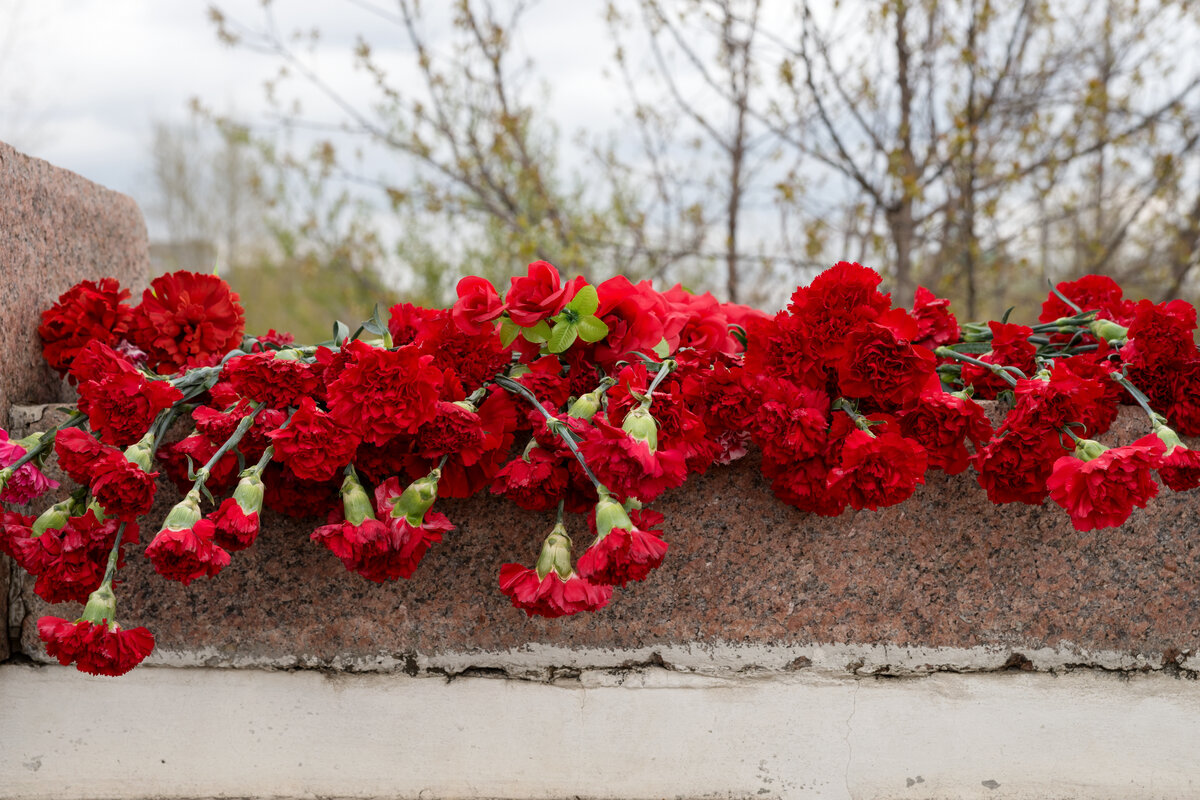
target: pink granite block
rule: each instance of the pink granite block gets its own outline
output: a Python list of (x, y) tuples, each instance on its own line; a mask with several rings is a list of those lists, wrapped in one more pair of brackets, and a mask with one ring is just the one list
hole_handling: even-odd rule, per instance
[[(554, 515), (526, 513), (493, 496), (436, 504), (459, 527), (431, 550), (411, 580), (375, 585), (352, 573), (308, 536), (320, 520), (293, 521), (267, 512), (260, 540), (215, 578), (198, 580), (186, 587), (159, 578), (139, 550), (132, 550), (118, 590), (121, 622), (150, 627), (164, 651), (204, 653), (212, 664), (368, 664), (380, 657), (416, 664), (415, 657), (519, 648), (529, 643), (613, 650), (683, 644), (893, 644), (902, 646), (1035, 648), (1064, 646), (1130, 654), (1175, 654), (1200, 648), (1200, 538), (1200, 507), (1194, 495), (1166, 491), (1118, 529), (1078, 532), (1057, 506), (991, 505), (970, 473), (951, 477), (934, 472), (909, 502), (876, 512), (849, 512), (832, 519), (801, 513), (773, 498), (753, 456), (692, 479), (653, 506), (666, 514), (665, 537), (671, 545), (665, 564), (645, 581), (617, 591), (610, 606), (596, 613), (554, 620), (530, 619), (510, 605), (497, 586), (498, 568), (506, 560), (531, 564)], [(75, 609), (52, 609), (33, 596), (26, 581), (22, 647), (32, 655), (40, 652), (35, 620), (42, 613), (74, 614)], [(1140, 436), (1144, 418), (1127, 408), (1106, 441), (1123, 444)], [(167, 488), (141, 529), (147, 544), (177, 493)], [(581, 546), (589, 541), (583, 519), (575, 517), (567, 525)]]

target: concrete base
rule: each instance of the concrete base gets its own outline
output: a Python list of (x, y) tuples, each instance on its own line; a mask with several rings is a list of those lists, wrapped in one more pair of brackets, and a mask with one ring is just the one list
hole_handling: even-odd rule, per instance
[(119, 680), (86, 677), (69, 668), (11, 664), (0, 666), (0, 797), (25, 799), (246, 797), (275, 798), (560, 798), (760, 797), (765, 798), (1179, 798), (1200, 796), (1200, 683), (1159, 673), (1132, 676), (1089, 670), (1057, 675), (1021, 672), (894, 679), (834, 677), (808, 673), (760, 678), (714, 678), (650, 668), (633, 672), (589, 671), (551, 683), (468, 677), (449, 679), (397, 675), (162, 668), (142, 668)]

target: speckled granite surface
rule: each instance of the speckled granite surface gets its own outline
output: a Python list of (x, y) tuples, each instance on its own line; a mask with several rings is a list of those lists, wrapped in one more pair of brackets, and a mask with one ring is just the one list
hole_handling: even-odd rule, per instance
[[(596, 614), (556, 620), (529, 619), (510, 606), (495, 584), (499, 564), (512, 560), (531, 563), (553, 515), (527, 513), (493, 497), (437, 504), (460, 528), (431, 550), (413, 579), (378, 586), (347, 572), (336, 558), (307, 538), (315, 523), (270, 516), (257, 543), (216, 578), (199, 580), (187, 588), (158, 578), (140, 553), (133, 553), (118, 591), (121, 622), (150, 626), (164, 650), (203, 649), (216, 664), (300, 657), (316, 665), (519, 648), (528, 643), (617, 650), (684, 643), (880, 643), (933, 647), (1074, 647), (1132, 654), (1174, 654), (1200, 646), (1200, 505), (1195, 494), (1176, 495), (1166, 490), (1120, 529), (1079, 533), (1057, 507), (992, 506), (970, 476), (933, 475), (911, 500), (893, 508), (826, 519), (801, 513), (773, 499), (752, 457), (695, 478), (654, 505), (667, 516), (668, 561), (649, 580), (617, 591), (611, 606)], [(25, 585), (24, 649), (37, 652), (36, 617), (49, 611)], [(1108, 440), (1117, 444), (1141, 436), (1142, 417), (1127, 408)], [(163, 490), (154, 519), (159, 520), (178, 495)], [(588, 540), (579, 518), (568, 523), (580, 542)], [(146, 543), (156, 527), (148, 521), (142, 533)], [(75, 613), (61, 606), (50, 613)]]
[[(11, 404), (60, 400), (69, 396), (69, 389), (44, 362), (36, 330), (43, 312), (61, 294), (80, 280), (114, 276), (137, 296), (148, 283), (150, 268), (147, 233), (142, 214), (132, 199), (91, 182), (74, 173), (27, 156), (0, 141), (0, 364), (0, 424), (6, 424)], [(0, 554), (0, 622), (7, 620), (7, 560)], [(8, 638), (0, 635), (0, 660), (8, 656)]]
[(44, 363), (36, 330), (43, 310), (51, 306), (58, 296), (80, 280), (114, 276), (137, 297), (148, 283), (150, 269), (148, 239), (142, 214), (132, 199), (91, 182), (74, 173), (24, 155), (0, 141), (0, 353), (5, 367), (0, 372), (0, 420), (6, 420), (11, 403), (50, 402), (61, 398), (62, 385), (56, 374)]

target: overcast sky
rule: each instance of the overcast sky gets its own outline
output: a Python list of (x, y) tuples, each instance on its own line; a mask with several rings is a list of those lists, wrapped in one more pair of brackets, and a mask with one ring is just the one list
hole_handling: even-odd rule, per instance
[[(264, 106), (262, 83), (278, 66), (270, 58), (219, 44), (204, 0), (0, 0), (0, 140), (147, 203), (151, 125), (157, 121), (186, 121), (189, 100), (195, 96), (218, 111), (232, 111), (251, 117)], [(544, 67), (551, 64), (555, 88), (549, 97), (551, 111), (567, 142), (576, 131), (600, 126), (610, 117), (619, 92), (602, 74), (613, 50), (599, 15), (601, 3), (550, 2), (539, 4), (525, 21), (523, 49)], [(351, 68), (350, 47), (358, 31), (373, 33), (376, 52), (386, 59), (388, 47), (399, 47), (390, 26), (346, 0), (277, 0), (274, 4), (282, 30), (302, 24), (322, 29), (328, 49), (320, 54), (322, 71), (353, 97), (362, 79)], [(259, 26), (262, 19), (258, 0), (220, 0), (219, 5), (231, 16)]]

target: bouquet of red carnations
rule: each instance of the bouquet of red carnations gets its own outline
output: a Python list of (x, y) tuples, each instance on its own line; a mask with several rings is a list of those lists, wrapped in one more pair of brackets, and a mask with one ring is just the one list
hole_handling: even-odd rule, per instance
[[(893, 308), (876, 272), (842, 261), (794, 293), (787, 308), (773, 316), (675, 287), (664, 292), (619, 276), (594, 286), (581, 277), (565, 282), (551, 264), (536, 261), (504, 294), (479, 276), (462, 279), (450, 310), (399, 304), (351, 329), (339, 321), (329, 342), (301, 346), (285, 333), (246, 336), (238, 296), (217, 276), (178, 272), (155, 279), (137, 307), (114, 279), (81, 282), (44, 313), (40, 329), (46, 360), (78, 388), (78, 409), (59, 427), (13, 442), (0, 430), (0, 500), (25, 505), (56, 486), (39, 469), (51, 453), (79, 488), (35, 517), (9, 509), (0, 515), (0, 549), (36, 578), (35, 591), (48, 602), (85, 602), (81, 618), (42, 617), (37, 626), (50, 654), (91, 674), (121, 675), (143, 660), (155, 645), (149, 630), (118, 626), (113, 582), (164, 473), (185, 494), (149, 539), (144, 553), (161, 576), (184, 583), (217, 574), (256, 539), (262, 512), (324, 519), (310, 537), (368, 581), (411, 578), (425, 553), (455, 528), (434, 503), (490, 490), (531, 511), (559, 511), (532, 567), (513, 563), (499, 566), (499, 588), (518, 609), (548, 618), (601, 609), (619, 586), (646, 578), (666, 556), (662, 515), (645, 506), (695, 473), (739, 458), (755, 445), (775, 496), (803, 511), (826, 515), (903, 503), (932, 468), (953, 474), (972, 468), (991, 502), (1058, 503), (1080, 530), (1119, 525), (1159, 491), (1153, 473), (1176, 492), (1200, 486), (1200, 457), (1178, 438), (1200, 434), (1200, 357), (1195, 344), (1196, 310), (1182, 301), (1133, 303), (1111, 279), (1094, 275), (1054, 287), (1033, 327), (1005, 321), (959, 325), (945, 301), (920, 288), (913, 309)], [(1140, 405), (1148, 416), (1147, 435), (1126, 446), (1107, 448), (1097, 442), (1123, 403)], [(591, 541), (580, 549), (568, 531), (564, 512), (586, 514)], [(1006, 401), (1008, 413), (995, 431), (977, 399)]]

